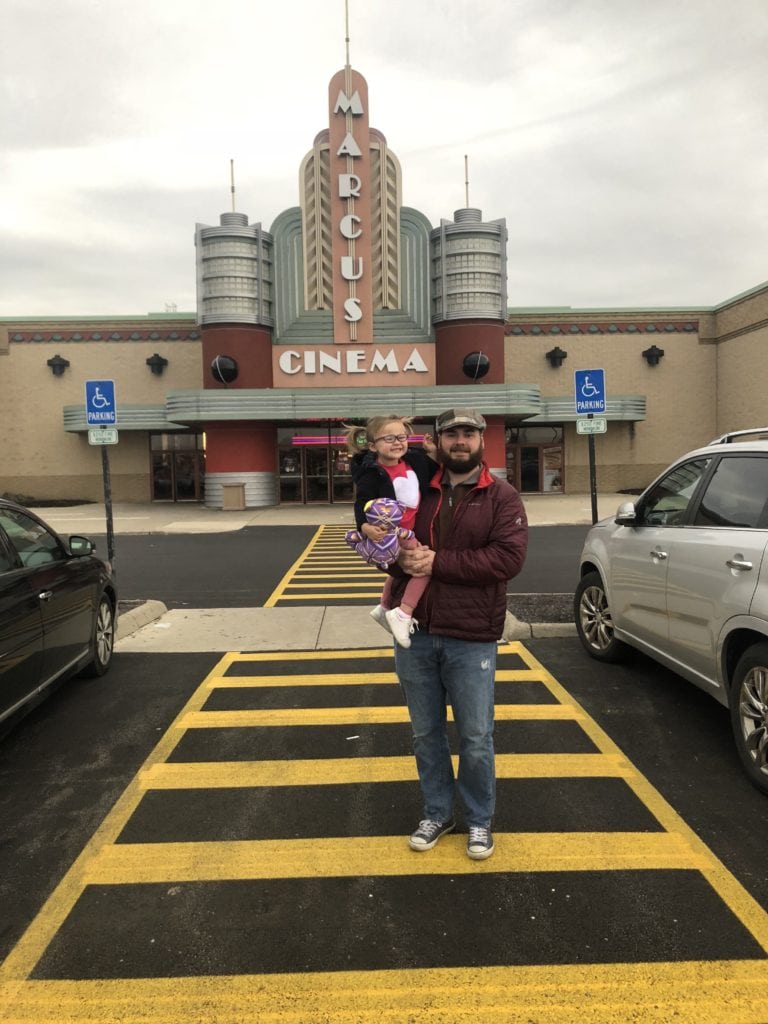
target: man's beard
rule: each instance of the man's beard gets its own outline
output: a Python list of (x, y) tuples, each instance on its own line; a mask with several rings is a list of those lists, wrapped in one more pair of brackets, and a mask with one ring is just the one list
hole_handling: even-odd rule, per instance
[(458, 474), (465, 474), (471, 472), (482, 463), (483, 457), (483, 447), (475, 453), (468, 453), (465, 458), (457, 459), (440, 449), (437, 454), (438, 460), (441, 464), (451, 472)]

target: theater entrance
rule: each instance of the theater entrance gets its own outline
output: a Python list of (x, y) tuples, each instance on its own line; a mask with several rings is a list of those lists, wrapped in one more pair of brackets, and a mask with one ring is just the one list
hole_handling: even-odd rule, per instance
[(337, 426), (308, 428), (304, 424), (293, 428), (278, 428), (279, 503), (324, 504), (353, 502), (354, 492), (350, 470), (350, 461), (343, 434)]

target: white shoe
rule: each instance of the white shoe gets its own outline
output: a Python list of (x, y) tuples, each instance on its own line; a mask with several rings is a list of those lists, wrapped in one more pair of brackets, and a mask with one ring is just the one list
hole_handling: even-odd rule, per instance
[(389, 633), (392, 632), (386, 617), (386, 611), (380, 603), (373, 609), (369, 613), (372, 619)]
[(399, 645), (406, 649), (411, 646), (411, 641), (410, 636), (414, 631), (416, 623), (412, 617), (402, 618), (398, 609), (394, 608), (384, 612), (390, 631)]

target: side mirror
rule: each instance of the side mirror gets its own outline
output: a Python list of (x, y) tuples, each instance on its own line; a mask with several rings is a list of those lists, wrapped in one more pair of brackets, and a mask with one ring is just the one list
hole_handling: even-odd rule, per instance
[(94, 543), (89, 539), (83, 536), (77, 535), (70, 536), (68, 544), (70, 552), (73, 556), (80, 557), (92, 554), (95, 549)]
[(617, 511), (614, 521), (617, 525), (628, 526), (632, 526), (636, 525), (637, 517), (636, 509), (634, 504), (630, 502), (621, 503)]

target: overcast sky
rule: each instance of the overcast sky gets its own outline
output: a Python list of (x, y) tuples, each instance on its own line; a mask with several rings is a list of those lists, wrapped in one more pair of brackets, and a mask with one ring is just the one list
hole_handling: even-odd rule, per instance
[[(711, 306), (768, 280), (768, 0), (350, 0), (351, 63), (369, 82), (370, 124), (383, 132), (403, 167), (403, 203), (421, 210), (434, 225), (464, 205), (464, 153), (470, 160), (470, 204), (508, 222), (509, 306)], [(237, 208), (268, 229), (280, 211), (298, 205), (298, 165), (327, 121), (327, 82), (345, 62), (344, 0), (3, 0), (0, 52), (0, 316), (144, 314), (175, 304), (179, 312), (195, 310), (194, 223), (218, 224), (220, 213), (230, 209), (230, 158), (235, 160)]]

